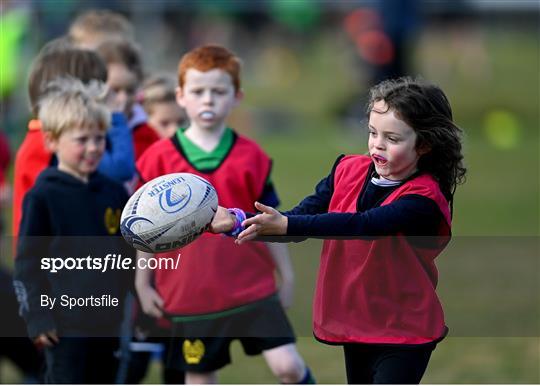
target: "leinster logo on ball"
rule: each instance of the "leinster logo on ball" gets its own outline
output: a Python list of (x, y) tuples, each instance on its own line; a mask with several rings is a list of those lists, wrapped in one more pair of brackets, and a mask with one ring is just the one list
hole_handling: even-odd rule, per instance
[(158, 197), (160, 207), (164, 212), (172, 214), (181, 211), (189, 202), (192, 195), (192, 191), (189, 183), (182, 177), (178, 177), (171, 179), (160, 179), (157, 183), (153, 184), (146, 194), (150, 197)]
[[(165, 212), (170, 213), (175, 213), (181, 210), (188, 204), (192, 194), (190, 186), (186, 184), (180, 187), (173, 186), (169, 188), (160, 194), (159, 198), (160, 206)], [(177, 191), (183, 188), (184, 192), (179, 192)]]

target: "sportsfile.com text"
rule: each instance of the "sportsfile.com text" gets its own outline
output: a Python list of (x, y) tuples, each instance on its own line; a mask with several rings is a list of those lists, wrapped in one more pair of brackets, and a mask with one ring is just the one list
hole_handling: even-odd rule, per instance
[(153, 257), (145, 259), (133, 259), (130, 257), (124, 257), (120, 254), (108, 254), (104, 257), (92, 257), (90, 254), (86, 257), (74, 257), (62, 258), (46, 257), (41, 259), (41, 270), (45, 270), (51, 273), (56, 273), (62, 270), (97, 270), (103, 272), (110, 270), (147, 269), (178, 269), (180, 261), (180, 253), (175, 257)]

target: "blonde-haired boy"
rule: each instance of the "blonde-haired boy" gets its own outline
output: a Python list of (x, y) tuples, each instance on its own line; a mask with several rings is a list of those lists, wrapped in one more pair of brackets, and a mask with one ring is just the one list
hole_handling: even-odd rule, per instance
[(107, 92), (105, 85), (101, 81), (93, 80), (86, 85), (81, 81), (75, 78), (69, 77), (61, 77), (52, 81), (47, 85), (43, 97), (38, 101), (39, 109), (39, 118), (42, 123), (42, 130), (48, 135), (57, 138), (64, 132), (71, 129), (75, 126), (80, 127), (91, 124), (95, 124), (102, 133), (106, 131), (111, 118), (111, 114), (108, 108), (104, 103)]
[[(34, 186), (25, 196), (15, 265), (14, 284), (22, 315), (26, 322), (29, 335), (37, 346), (45, 347), (46, 383), (114, 383), (117, 369), (118, 330), (121, 322), (124, 299), (132, 279), (130, 270), (95, 270), (86, 265), (81, 269), (64, 269), (58, 272), (44, 269), (45, 258), (68, 259), (104, 256), (113, 252), (126, 258), (131, 254), (118, 235), (120, 213), (128, 198), (123, 187), (96, 171), (105, 149), (105, 134), (110, 122), (110, 114), (106, 106), (100, 101), (104, 88), (97, 83), (86, 86), (76, 79), (58, 79), (49, 85), (40, 104), (39, 116), (47, 145), (56, 155), (59, 164), (45, 169), (39, 176)], [(85, 299), (110, 295), (111, 303), (72, 308), (61, 305), (64, 298)], [(45, 305), (43, 299), (51, 299)]]
[(68, 173), (84, 182), (88, 182), (89, 175), (96, 170), (105, 150), (105, 135), (111, 119), (111, 115), (105, 104), (99, 102), (99, 98), (104, 96), (106, 91), (103, 85), (93, 81), (90, 86), (85, 86), (80, 81), (73, 79), (59, 79), (50, 84), (44, 98), (40, 103), (39, 118), (42, 124), (42, 128), (48, 148), (57, 155), (58, 163), (58, 170)]

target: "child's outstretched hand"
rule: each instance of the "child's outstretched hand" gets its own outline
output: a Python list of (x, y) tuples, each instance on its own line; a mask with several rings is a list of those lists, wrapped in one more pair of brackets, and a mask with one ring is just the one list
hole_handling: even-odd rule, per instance
[(208, 231), (212, 233), (223, 233), (232, 231), (234, 227), (236, 219), (234, 215), (229, 212), (225, 207), (218, 206), (216, 213), (213, 218), (211, 223), (208, 228)]
[(240, 244), (245, 241), (251, 240), (259, 236), (268, 235), (285, 235), (287, 231), (288, 221), (287, 217), (283, 215), (275, 209), (255, 201), (255, 208), (263, 213), (259, 214), (246, 220), (242, 224), (246, 229), (238, 235), (236, 242)]

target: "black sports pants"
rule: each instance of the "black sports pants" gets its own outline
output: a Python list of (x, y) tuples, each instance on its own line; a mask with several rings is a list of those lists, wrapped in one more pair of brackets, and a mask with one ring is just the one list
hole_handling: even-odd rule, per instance
[(415, 346), (391, 345), (349, 344), (344, 345), (345, 360), (347, 379), (349, 384), (419, 384), (422, 377), (426, 369), (432, 352), (436, 345), (436, 343)]

